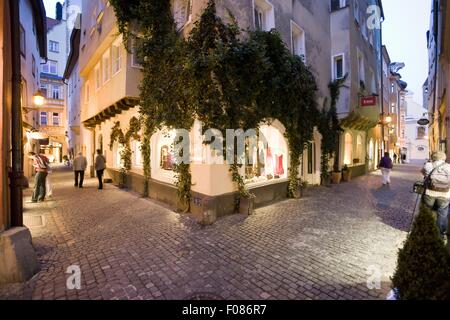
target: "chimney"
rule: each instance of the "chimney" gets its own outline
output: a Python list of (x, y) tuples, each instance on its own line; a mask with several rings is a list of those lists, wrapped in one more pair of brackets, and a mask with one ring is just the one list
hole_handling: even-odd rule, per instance
[(59, 1), (56, 5), (56, 20), (57, 20), (61, 21), (62, 19), (63, 11), (63, 7), (61, 3)]

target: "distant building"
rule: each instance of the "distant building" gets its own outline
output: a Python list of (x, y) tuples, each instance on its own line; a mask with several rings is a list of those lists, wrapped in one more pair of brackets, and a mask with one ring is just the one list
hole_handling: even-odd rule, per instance
[(80, 106), (81, 84), (79, 73), (79, 65), (80, 39), (81, 33), (80, 29), (74, 28), (72, 32), (70, 47), (71, 48), (68, 59), (66, 69), (64, 73), (64, 79), (67, 83), (67, 132), (69, 153), (69, 157), (72, 158), (82, 151), (81, 130), (80, 126), (81, 112)]
[(63, 155), (67, 153), (66, 129), (65, 125), (66, 121), (66, 99), (65, 86), (63, 80), (63, 75), (67, 60), (66, 30), (67, 31), (66, 21), (49, 18), (47, 18), (47, 36), (48, 58), (41, 66), (41, 90), (46, 98), (45, 104), (38, 110), (39, 131), (46, 134), (49, 138), (46, 144), (41, 144), (41, 152), (47, 155), (51, 162), (62, 162)]
[(425, 160), (430, 158), (428, 135), (428, 126), (419, 125), (418, 121), (426, 117), (427, 109), (413, 100), (413, 94), (407, 94), (405, 101), (407, 105), (406, 130), (405, 141), (406, 139), (406, 162), (424, 162)]
[(367, 12), (370, 6), (377, 6), (380, 10), (380, 19), (384, 18), (381, 1), (371, 0), (332, 0), (331, 5), (331, 30), (332, 50), (331, 57), (333, 68), (333, 79), (340, 79), (349, 74), (341, 93), (337, 108), (338, 114), (344, 131), (340, 140), (340, 148), (339, 167), (348, 166), (354, 176), (365, 174), (369, 170), (374, 170), (378, 163), (383, 145), (383, 139), (380, 126), (379, 126), (382, 102), (381, 97), (381, 29), (369, 27)]

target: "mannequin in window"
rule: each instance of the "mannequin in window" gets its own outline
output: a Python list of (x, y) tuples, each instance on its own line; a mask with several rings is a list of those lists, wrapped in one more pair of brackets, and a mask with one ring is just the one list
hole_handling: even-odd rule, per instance
[(161, 156), (160, 167), (165, 170), (169, 170), (169, 171), (173, 170), (173, 158), (169, 150), (169, 147), (167, 146), (163, 146), (161, 149)]

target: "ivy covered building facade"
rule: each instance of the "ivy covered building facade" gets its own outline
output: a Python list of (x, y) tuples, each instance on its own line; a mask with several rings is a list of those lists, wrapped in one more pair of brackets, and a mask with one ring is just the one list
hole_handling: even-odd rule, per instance
[[(133, 130), (134, 121), (140, 117), (140, 87), (143, 80), (143, 68), (132, 39), (125, 40), (120, 34), (114, 10), (108, 1), (94, 1), (83, 1), (79, 62), (81, 81), (80, 95), (81, 117), (81, 151), (87, 156), (91, 169), (91, 175), (94, 176), (93, 164), (96, 150), (101, 149), (107, 160), (107, 177), (117, 183), (124, 182), (127, 187), (139, 193), (147, 193), (152, 198), (179, 207), (177, 192), (177, 175), (174, 171), (174, 155), (173, 147), (176, 130), (163, 127), (152, 133), (150, 140), (150, 179), (148, 187), (145, 179), (144, 129)], [(316, 101), (319, 109), (330, 104), (328, 85), (331, 79), (330, 56), (331, 49), (329, 4), (325, 2), (266, 0), (244, 1), (229, 0), (216, 2), (217, 15), (227, 22), (232, 22), (232, 14), (241, 29), (269, 31), (275, 28), (279, 33), (286, 47), (308, 65), (316, 80), (317, 90)], [(200, 217), (210, 214), (213, 220), (223, 215), (233, 213), (235, 208), (235, 195), (238, 191), (228, 164), (215, 158), (210, 146), (204, 145), (200, 151), (194, 148), (195, 142), (204, 138), (201, 133), (208, 129), (197, 119), (189, 130), (192, 145), (190, 157), (190, 172), (192, 180), (189, 202), (190, 211)], [(257, 207), (285, 198), (289, 184), (290, 156), (289, 144), (285, 136), (286, 124), (274, 118), (270, 123), (261, 123), (259, 128), (268, 142), (257, 151), (265, 165), (244, 166), (239, 169), (247, 188), (256, 196), (255, 201)], [(321, 184), (321, 135), (315, 127), (300, 160), (299, 175), (303, 181), (316, 185)], [(178, 34), (186, 39), (208, 4), (208, 0), (175, 0), (170, 3)], [(123, 133), (134, 131), (126, 140), (115, 139), (113, 133), (117, 129)], [(126, 156), (126, 179), (122, 180)]]

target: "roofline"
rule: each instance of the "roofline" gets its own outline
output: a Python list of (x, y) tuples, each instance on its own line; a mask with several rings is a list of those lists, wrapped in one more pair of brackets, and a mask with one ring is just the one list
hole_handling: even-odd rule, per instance
[(47, 59), (47, 31), (46, 16), (46, 12), (45, 7), (42, 0), (30, 0), (30, 1), (35, 19), (36, 28), (38, 41), (40, 52), (41, 58)]
[(68, 79), (73, 71), (75, 65), (79, 58), (79, 48), (80, 44), (81, 30), (76, 28), (75, 27), (72, 31), (70, 42), (70, 46), (71, 48), (69, 56), (67, 61), (66, 68), (64, 72), (63, 79), (64, 80)]
[(377, 0), (379, 6), (381, 10), (381, 17), (384, 21), (385, 17), (384, 10), (382, 3), (382, 0)]

